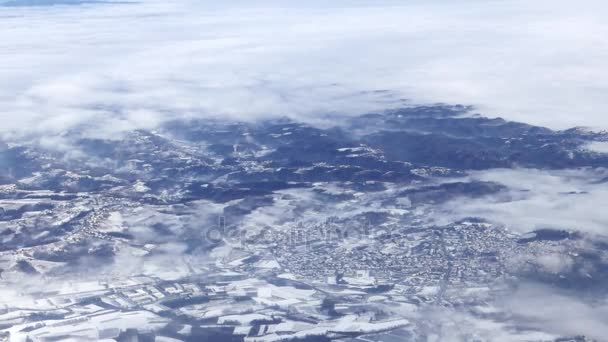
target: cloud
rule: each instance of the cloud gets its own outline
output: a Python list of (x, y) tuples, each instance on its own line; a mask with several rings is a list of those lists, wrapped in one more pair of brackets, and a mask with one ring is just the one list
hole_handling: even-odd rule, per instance
[(522, 341), (553, 341), (561, 336), (546, 331), (535, 329), (519, 329), (511, 322), (492, 319), (491, 317), (479, 317), (458, 308), (449, 308), (443, 307), (440, 309), (432, 307), (424, 310), (418, 318), (429, 323), (428, 331), (423, 331), (429, 341), (435, 341), (457, 342), (478, 341), (494, 341), (499, 342)]
[(437, 340), (454, 342), (475, 340), (484, 341), (553, 341), (560, 338), (582, 336), (599, 340), (604, 339), (608, 328), (608, 306), (605, 297), (584, 298), (580, 295), (558, 290), (548, 286), (535, 283), (520, 283), (514, 291), (500, 295), (482, 304), (463, 307), (426, 307), (412, 314), (405, 313), (405, 316), (414, 320), (421, 320), (428, 323), (427, 330), (422, 332), (427, 334), (430, 340)]
[[(438, 0), (428, 2), (366, 1), (308, 2), (251, 1), (223, 2), (181, 0), (177, 1), (145, 1), (127, 4), (89, 4), (82, 6), (0, 7), (0, 60), (3, 82), (0, 92), (2, 131), (19, 135), (53, 133), (76, 129), (90, 135), (108, 136), (133, 128), (146, 128), (170, 118), (221, 116), (243, 120), (284, 115), (315, 121), (322, 114), (338, 112), (354, 114), (400, 105), (403, 97), (418, 103), (439, 101), (477, 105), (484, 113), (560, 128), (575, 125), (608, 127), (605, 112), (608, 102), (605, 96), (608, 26), (600, 15), (608, 7), (601, 1), (568, 2), (564, 1), (470, 1), (458, 3)], [(379, 89), (390, 90), (386, 93), (374, 93)]]
[(482, 217), (505, 226), (515, 232), (524, 233), (543, 228), (573, 230), (596, 234), (605, 234), (605, 228), (608, 223), (608, 215), (600, 209), (606, 202), (608, 191), (598, 182), (604, 182), (608, 175), (606, 169), (583, 169), (556, 171), (547, 171), (531, 169), (499, 169), (471, 173), (470, 180), (496, 182), (507, 186), (508, 190), (496, 196), (490, 196), (477, 199), (457, 199), (449, 202), (438, 210), (444, 213), (440, 219), (447, 222), (466, 217)]
[(574, 263), (570, 256), (562, 254), (556, 253), (547, 254), (538, 256), (534, 261), (537, 265), (541, 266), (542, 270), (549, 272), (554, 274), (565, 273), (570, 271)]
[(608, 153), (608, 142), (600, 141), (595, 141), (597, 142), (592, 142), (584, 146), (583, 147), (588, 150), (593, 152), (602, 153)]
[(519, 319), (524, 325), (564, 336), (586, 335), (588, 337), (600, 340), (604, 339), (608, 328), (608, 306), (605, 298), (594, 298), (592, 303), (588, 302), (578, 294), (574, 296), (568, 293), (558, 291), (549, 287), (536, 284), (524, 284), (520, 285), (516, 292), (501, 300), (500, 304), (502, 308)]

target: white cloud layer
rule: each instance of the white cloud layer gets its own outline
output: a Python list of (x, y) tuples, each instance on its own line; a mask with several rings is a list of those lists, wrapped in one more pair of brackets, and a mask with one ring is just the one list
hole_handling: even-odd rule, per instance
[(604, 339), (608, 330), (608, 307), (606, 299), (602, 297), (597, 298), (591, 303), (578, 296), (573, 296), (567, 293), (558, 291), (552, 288), (536, 284), (521, 284), (518, 290), (513, 294), (503, 299), (501, 308), (519, 317), (524, 324), (563, 336), (578, 336), (583, 335), (598, 340)]
[[(514, 232), (525, 233), (544, 228), (580, 231), (595, 234), (605, 235), (608, 224), (608, 214), (604, 209), (608, 203), (608, 190), (605, 185), (608, 178), (608, 172), (604, 169), (581, 169), (557, 171), (546, 171), (531, 169), (498, 169), (472, 173), (470, 179), (477, 181), (487, 181), (499, 183), (507, 186), (508, 190), (498, 195), (466, 200), (458, 199), (448, 202), (441, 209), (444, 214), (440, 216), (443, 223), (468, 217), (482, 217), (505, 226)], [(551, 260), (544, 260), (549, 268)]]
[[(219, 115), (248, 119), (278, 114), (311, 119), (330, 112), (357, 113), (397, 105), (402, 97), (420, 103), (437, 101), (477, 105), (485, 113), (558, 128), (580, 125), (608, 128), (608, 96), (608, 23), (602, 18), (608, 7), (604, 1), (497, 1), (337, 1), (333, 2), (261, 1), (153, 1), (128, 4), (92, 4), (73, 6), (0, 7), (0, 118), (3, 132), (57, 132), (87, 126), (92, 134), (107, 136), (121, 130), (152, 127), (170, 117)], [(392, 94), (368, 92), (380, 89), (388, 89)]]

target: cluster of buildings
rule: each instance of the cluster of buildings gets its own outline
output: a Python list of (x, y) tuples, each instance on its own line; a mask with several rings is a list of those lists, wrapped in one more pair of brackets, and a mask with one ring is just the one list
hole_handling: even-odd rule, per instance
[(390, 285), (399, 284), (409, 286), (412, 293), (421, 288), (432, 286), (450, 286), (489, 285), (506, 273), (505, 260), (524, 247), (518, 244), (516, 238), (504, 229), (486, 223), (474, 222), (463, 222), (447, 226), (419, 229), (409, 228), (401, 229), (397, 228), (389, 234), (370, 236), (367, 240), (353, 239), (329, 239), (317, 229), (310, 229), (306, 232), (295, 230), (284, 235), (284, 240), (276, 244), (273, 253), (276, 259), (283, 269), (305, 279), (337, 284), (343, 283), (360, 284), (362, 277), (368, 285)]

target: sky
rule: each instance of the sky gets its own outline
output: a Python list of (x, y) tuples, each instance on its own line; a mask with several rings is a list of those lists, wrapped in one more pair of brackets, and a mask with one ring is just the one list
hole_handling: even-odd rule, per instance
[[(486, 1), (354, 1), (312, 2), (285, 1), (148, 1), (62, 6), (0, 6), (0, 105), (1, 135), (56, 135), (72, 129), (107, 138), (134, 128), (151, 128), (171, 118), (220, 116), (246, 120), (280, 116), (288, 116), (313, 122), (333, 113), (357, 114), (409, 104), (444, 102), (474, 105), (483, 114), (560, 129), (575, 126), (589, 126), (596, 129), (608, 129), (608, 96), (608, 23), (601, 17), (608, 9), (603, 1), (490, 0)], [(50, 0), (16, 0), (10, 4), (49, 4)]]

